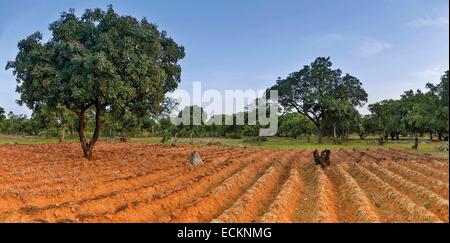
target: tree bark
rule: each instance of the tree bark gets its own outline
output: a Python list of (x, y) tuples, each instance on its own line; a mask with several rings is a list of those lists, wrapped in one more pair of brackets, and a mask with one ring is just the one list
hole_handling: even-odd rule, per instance
[(85, 131), (86, 127), (85, 120), (85, 110), (80, 112), (78, 115), (79, 121), (79, 138), (85, 159), (92, 160), (93, 156), (93, 149), (100, 135), (100, 130), (103, 123), (101, 120), (101, 116), (103, 112), (103, 108), (97, 103), (95, 105), (96, 110), (95, 123), (95, 128), (94, 133), (92, 138), (88, 143), (85, 135)]
[(319, 144), (322, 144), (323, 142), (323, 132), (321, 128), (319, 126), (318, 131), (318, 140)]
[(64, 140), (65, 136), (65, 131), (64, 127), (61, 127), (58, 134), (58, 139), (61, 144)]
[(419, 149), (418, 148), (418, 144), (419, 140), (417, 134), (415, 135), (414, 144), (412, 148), (415, 150)]
[(333, 139), (336, 144), (337, 135), (336, 134), (336, 122), (333, 122)]

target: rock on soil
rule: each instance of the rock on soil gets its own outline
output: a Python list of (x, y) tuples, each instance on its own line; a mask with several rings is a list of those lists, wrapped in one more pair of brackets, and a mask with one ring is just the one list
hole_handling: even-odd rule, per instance
[(198, 166), (203, 164), (203, 162), (201, 158), (199, 153), (196, 151), (194, 151), (189, 157), (189, 158), (188, 162), (195, 166)]

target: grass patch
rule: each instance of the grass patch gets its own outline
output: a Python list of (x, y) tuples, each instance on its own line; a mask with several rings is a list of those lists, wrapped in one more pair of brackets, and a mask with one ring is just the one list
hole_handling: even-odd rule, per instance
[[(326, 149), (363, 149), (392, 148), (407, 150), (409, 152), (415, 152), (423, 154), (429, 154), (444, 158), (448, 158), (448, 152), (438, 152), (439, 142), (427, 142), (419, 144), (419, 147), (417, 151), (411, 149), (413, 142), (412, 140), (402, 140), (398, 142), (393, 142), (389, 140), (385, 145), (379, 146), (376, 140), (371, 139), (365, 140), (351, 139), (340, 144), (334, 144), (331, 140), (319, 145), (313, 137), (309, 142), (303, 138), (298, 140), (287, 138), (276, 138), (269, 138), (262, 142), (250, 142), (255, 140), (255, 138), (229, 139), (230, 138), (194, 138), (195, 145), (200, 146), (204, 145), (209, 146), (240, 146), (259, 147), (273, 149), (307, 149), (305, 150)], [(0, 144), (34, 144), (55, 143), (59, 141), (55, 138), (36, 137), (24, 136), (16, 136), (0, 135)], [(129, 143), (150, 144), (160, 144), (161, 138), (159, 137), (148, 137), (144, 138), (130, 138)], [(189, 138), (179, 138), (176, 144), (188, 145), (190, 140)], [(64, 140), (67, 142), (78, 142), (78, 138), (69, 138)], [(101, 138), (100, 141), (120, 141), (117, 139)]]

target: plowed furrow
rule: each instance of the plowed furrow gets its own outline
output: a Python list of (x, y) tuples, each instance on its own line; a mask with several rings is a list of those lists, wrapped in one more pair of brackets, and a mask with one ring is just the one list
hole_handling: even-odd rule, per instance
[(425, 165), (430, 167), (431, 168), (439, 170), (448, 171), (449, 171), (449, 163), (448, 161), (444, 162), (439, 161), (435, 160), (430, 160), (429, 163), (424, 163)]
[[(26, 171), (16, 171), (12, 170), (11, 172), (2, 174), (2, 177), (9, 176), (14, 177), (20, 177), (26, 175), (24, 172), (36, 175), (36, 171), (40, 171), (42, 177), (42, 173), (46, 173), (53, 174), (56, 176), (69, 176), (72, 171), (68, 170), (60, 170), (56, 168), (61, 168), (61, 166), (69, 166), (67, 167), (75, 166), (71, 163), (68, 163), (57, 160), (50, 160), (36, 156), (36, 158), (23, 158), (27, 161), (32, 161), (32, 163), (24, 163), (19, 166), (22, 168), (26, 168)], [(95, 173), (88, 171), (85, 172), (94, 174), (98, 176), (102, 174), (107, 175), (112, 170), (118, 169), (127, 165), (125, 164), (122, 165), (115, 162), (113, 164), (109, 161), (93, 161), (82, 164), (82, 166), (90, 164), (99, 164), (104, 165), (98, 167)], [(149, 161), (153, 160), (157, 158), (162, 159), (173, 159), (174, 155), (177, 157), (183, 156), (185, 157), (190, 152), (186, 149), (177, 151), (176, 153), (171, 152), (167, 149), (165, 150), (157, 150), (159, 153), (155, 153), (146, 155), (145, 160)], [(46, 161), (42, 163), (36, 163), (36, 161)], [(126, 154), (126, 151), (123, 151), (123, 154)], [(5, 169), (1, 172), (7, 172)], [(123, 159), (126, 161), (126, 158)], [(37, 177), (38, 179), (41, 177)]]
[[(105, 191), (110, 191), (106, 195), (125, 190), (125, 191), (129, 191), (133, 188), (138, 188), (143, 185), (147, 185), (163, 178), (170, 178), (185, 173), (191, 169), (193, 169), (186, 165), (186, 160), (187, 156), (180, 158), (176, 166), (170, 166), (170, 164), (164, 168), (140, 172), (106, 181), (86, 188), (82, 188), (78, 185), (76, 190), (72, 190), (63, 184), (60, 186), (56, 185), (52, 185), (53, 188), (61, 188), (59, 194), (55, 195), (47, 193), (41, 197), (38, 188), (42, 187), (43, 189), (50, 187), (49, 183), (44, 183), (44, 185), (38, 185), (33, 188), (28, 188), (28, 190), (32, 190), (37, 196), (27, 200), (27, 204), (32, 205), (29, 207), (46, 208), (51, 208), (58, 204), (58, 205), (77, 204), (77, 202), (84, 202), (89, 201), (91, 197), (96, 199), (104, 197)], [(205, 163), (209, 166), (213, 166), (224, 161), (224, 158), (230, 154), (226, 153), (221, 157), (212, 159), (210, 158), (205, 159)], [(231, 155), (231, 158), (237, 158), (244, 155), (242, 151)]]
[[(14, 182), (15, 187), (20, 190), (23, 189), (27, 191), (31, 191), (38, 196), (42, 194), (48, 199), (52, 196), (57, 200), (61, 199), (61, 194), (67, 195), (66, 193), (75, 192), (74, 188), (79, 191), (83, 190), (83, 182), (94, 182), (96, 184), (101, 186), (104, 182), (120, 181), (136, 175), (142, 173), (142, 169), (140, 172), (128, 171), (127, 164), (125, 164), (120, 167), (117, 165), (113, 166), (107, 165), (89, 170), (85, 169), (76, 171), (76, 173), (72, 170), (68, 169), (69, 172), (63, 174), (49, 171), (40, 171), (40, 173), (32, 172), (36, 177), (39, 173), (40, 177), (35, 178), (35, 180), (30, 180), (29, 178), (19, 177)], [(40, 199), (29, 198), (28, 202), (29, 204), (39, 203)], [(177, 156), (179, 162), (184, 160), (187, 156)], [(148, 168), (148, 170), (143, 169), (143, 174), (146, 171), (155, 171), (155, 168)], [(160, 169), (162, 170), (170, 168), (170, 163), (169, 165)], [(60, 165), (54, 165), (53, 168), (58, 168)], [(85, 185), (93, 187), (95, 185)], [(3, 194), (3, 196), (8, 196), (7, 194)], [(93, 188), (85, 188), (89, 190)], [(159, 158), (162, 159), (169, 159), (167, 158)], [(95, 177), (95, 180), (90, 179)], [(58, 179), (60, 178), (66, 178), (64, 179)], [(54, 192), (60, 192), (58, 193), (52, 193)]]
[[(227, 208), (231, 206), (233, 202), (263, 174), (275, 161), (272, 159), (268, 161), (263, 157), (260, 157), (261, 159), (250, 164), (238, 173), (234, 175), (226, 180), (203, 197), (195, 201), (174, 213), (172, 222), (209, 222), (216, 217)], [(272, 158), (276, 158), (280, 154), (278, 153)]]
[(449, 202), (433, 192), (421, 186), (409, 181), (394, 173), (374, 163), (369, 165), (369, 169), (378, 176), (385, 181), (394, 187), (394, 188), (408, 196), (413, 202), (427, 209), (438, 216), (442, 220), (448, 222)]
[[(129, 164), (125, 162), (121, 164), (114, 163), (114, 164), (106, 162), (94, 170), (84, 170), (81, 172), (82, 167), (80, 168), (79, 175), (85, 178), (95, 177), (97, 182), (102, 182), (102, 183), (126, 179), (131, 176), (141, 173), (143, 168), (145, 170), (146, 165), (152, 161), (157, 159), (161, 160), (184, 161), (190, 153), (186, 151), (174, 155), (164, 154), (159, 155), (155, 154), (149, 157), (145, 158), (145, 160), (141, 161), (142, 167), (141, 171), (123, 171), (129, 169)], [(44, 166), (41, 165), (37, 168), (28, 168), (27, 173), (16, 172), (8, 175), (8, 178), (12, 178), (16, 187), (20, 188), (22, 187), (35, 192), (38, 193), (41, 188), (52, 187), (53, 180), (56, 178), (74, 178), (73, 170), (56, 170), (61, 164), (52, 163)], [(202, 155), (204, 160), (207, 161), (216, 156), (210, 155), (206, 150)], [(41, 171), (40, 176), (34, 180), (30, 181), (27, 175), (37, 175), (36, 171)], [(162, 166), (158, 166), (160, 170), (170, 168), (171, 164), (163, 163)], [(115, 176), (111, 172), (114, 171), (120, 171), (119, 176)], [(8, 184), (8, 180), (3, 180), (2, 183)], [(52, 168), (52, 170), (44, 170), (41, 168)], [(150, 170), (154, 170), (154, 168), (149, 168)]]
[(286, 178), (286, 172), (290, 162), (296, 157), (292, 158), (292, 154), (285, 155), (277, 162), (269, 168), (263, 176), (259, 178), (253, 186), (242, 195), (231, 207), (226, 210), (212, 222), (230, 223), (241, 222), (255, 222), (264, 211), (270, 204), (276, 196), (279, 186)]
[[(163, 178), (169, 178), (180, 175), (194, 169), (185, 163), (186, 157), (184, 157), (182, 162), (179, 165), (161, 169), (153, 169), (150, 173), (144, 172), (130, 176), (107, 181), (91, 189), (74, 193), (64, 194), (64, 197), (49, 198), (45, 198), (47, 203), (51, 203), (53, 198), (59, 205), (72, 204), (77, 203), (73, 201), (74, 197), (80, 203), (88, 202), (90, 198), (103, 198), (105, 194), (101, 192), (110, 191), (106, 195), (125, 190), (129, 191), (134, 188), (138, 188), (152, 183)], [(214, 167), (224, 162), (227, 157), (226, 153), (223, 157), (214, 159), (206, 163), (206, 167)], [(52, 206), (50, 205), (41, 205), (38, 203), (44, 201), (37, 198), (29, 202), (35, 207), (47, 208)], [(237, 153), (228, 159), (242, 157), (244, 153)], [(63, 200), (69, 196), (72, 200)], [(91, 197), (86, 198), (87, 194)]]
[(299, 201), (303, 186), (296, 164), (294, 164), (290, 170), (289, 177), (282, 187), (279, 193), (274, 201), (269, 208), (268, 212), (263, 215), (260, 222), (267, 223), (289, 223), (294, 222), (295, 218), (295, 209)]
[(412, 152), (404, 151), (406, 150), (400, 150), (391, 148), (387, 151), (393, 151), (399, 154), (403, 157), (408, 157), (413, 159), (417, 159), (426, 161), (433, 160), (438, 160), (443, 162), (447, 161), (447, 159), (441, 158), (437, 158), (430, 155), (426, 155)]
[(425, 165), (423, 164), (425, 163), (420, 163), (412, 161), (399, 160), (397, 163), (412, 170), (414, 170), (423, 174), (429, 177), (435, 178), (440, 180), (443, 182), (448, 183), (449, 181), (449, 176), (448, 171), (444, 171), (431, 168)]
[(419, 185), (424, 187), (437, 194), (443, 197), (448, 199), (449, 193), (449, 185), (433, 178), (426, 176), (421, 173), (407, 168), (394, 162), (388, 161), (384, 161), (380, 164), (399, 175)]
[[(101, 221), (124, 222), (165, 222), (171, 219), (171, 216), (173, 211), (196, 198), (201, 197), (213, 188), (219, 185), (225, 180), (242, 169), (247, 164), (240, 161), (235, 161), (234, 166), (228, 166), (219, 171), (213, 171), (205, 175), (196, 177), (171, 190), (154, 190), (159, 193), (153, 195), (152, 197), (141, 200), (130, 201), (122, 206), (117, 208), (113, 213), (98, 215), (85, 216), (83, 217), (86, 221), (95, 222)], [(270, 157), (266, 157), (263, 161), (267, 163), (270, 162)], [(257, 155), (261, 156), (262, 154)]]
[(377, 207), (386, 212), (385, 215), (389, 222), (443, 222), (438, 217), (426, 209), (417, 205), (406, 196), (402, 194), (371, 172), (356, 163), (349, 163), (349, 170), (350, 173), (371, 197)]
[(313, 210), (314, 214), (313, 217), (312, 222), (316, 223), (333, 222), (338, 222), (339, 220), (337, 214), (337, 210), (335, 202), (336, 197), (333, 186), (329, 179), (320, 166), (315, 166), (315, 172), (316, 193), (313, 200), (314, 202), (314, 206)]
[(387, 158), (392, 159), (394, 160), (407, 158), (408, 159), (423, 159), (423, 157), (418, 157), (417, 155), (413, 155), (401, 152), (402, 151), (399, 151), (391, 149), (385, 150), (387, 149), (376, 149), (375, 152)]
[(335, 184), (339, 184), (339, 211), (343, 211), (345, 212), (341, 218), (341, 222), (373, 223), (380, 222), (380, 219), (373, 207), (365, 192), (361, 188), (351, 175), (349, 175), (347, 171), (344, 170), (342, 166), (338, 164), (333, 169), (331, 173), (338, 182)]
[[(103, 214), (113, 211), (131, 201), (152, 196), (165, 191), (170, 190), (184, 184), (187, 181), (200, 177), (206, 173), (219, 173), (221, 169), (230, 167), (236, 169), (240, 168), (240, 163), (234, 159), (218, 159), (211, 163), (201, 167), (195, 168), (186, 164), (185, 170), (166, 177), (159, 177), (159, 180), (155, 180), (143, 181), (130, 181), (130, 183), (124, 182), (121, 186), (126, 188), (114, 191), (109, 189), (106, 194), (102, 194), (72, 202), (68, 202), (61, 205), (50, 205), (41, 208), (35, 207), (26, 207), (19, 210), (19, 213), (24, 213), (29, 218), (46, 218), (50, 221), (57, 221), (62, 218), (76, 221), (84, 218), (88, 218), (88, 215)], [(94, 205), (103, 205), (101, 208)]]

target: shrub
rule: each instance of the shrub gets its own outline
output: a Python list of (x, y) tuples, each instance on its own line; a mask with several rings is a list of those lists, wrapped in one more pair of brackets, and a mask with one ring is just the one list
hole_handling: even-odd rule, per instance
[(438, 146), (437, 150), (440, 152), (448, 152), (449, 150), (449, 142), (447, 141), (448, 142), (443, 142)]
[(263, 145), (261, 144), (267, 141), (267, 138), (265, 137), (250, 137), (252, 138), (248, 138), (243, 141), (245, 143), (251, 143), (259, 145), (257, 146)]

